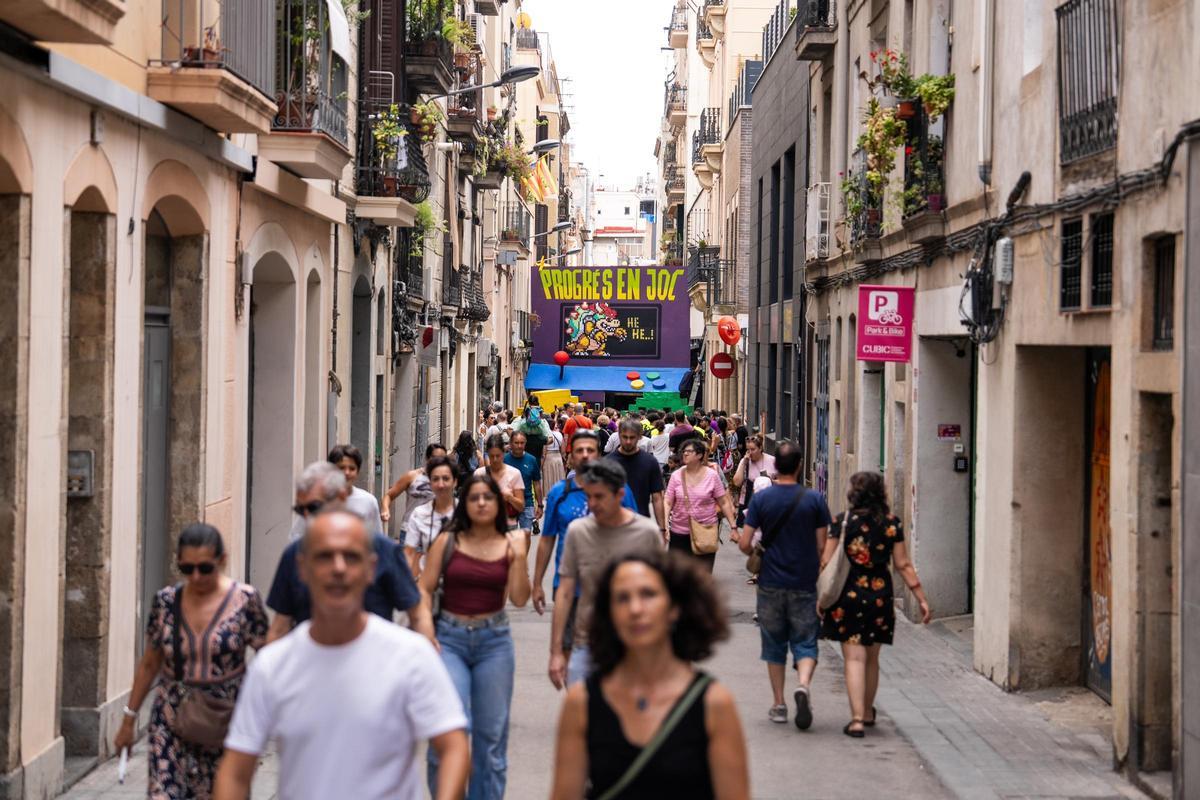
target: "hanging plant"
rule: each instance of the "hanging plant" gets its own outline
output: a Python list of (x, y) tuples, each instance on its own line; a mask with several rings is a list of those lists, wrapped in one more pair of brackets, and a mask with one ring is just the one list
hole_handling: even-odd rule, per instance
[(400, 144), (408, 132), (401, 122), (400, 110), (396, 104), (392, 104), (389, 108), (379, 114), (372, 124), (371, 132), (377, 152), (382, 163), (386, 164), (395, 162), (398, 156)]
[(411, 110), (411, 121), (417, 126), (420, 133), (422, 142), (426, 143), (434, 141), (437, 136), (437, 127), (445, 118), (442, 108), (433, 100), (414, 104)]
[(415, 205), (414, 210), (413, 234), (409, 237), (410, 243), (408, 254), (410, 258), (418, 259), (424, 256), (424, 244), (426, 236), (433, 232), (444, 233), (447, 229), (445, 223), (436, 217), (429, 201), (423, 201)]
[(924, 74), (915, 81), (915, 95), (920, 98), (930, 122), (934, 122), (946, 112), (955, 97), (955, 78), (953, 74), (937, 76), (929, 74)]

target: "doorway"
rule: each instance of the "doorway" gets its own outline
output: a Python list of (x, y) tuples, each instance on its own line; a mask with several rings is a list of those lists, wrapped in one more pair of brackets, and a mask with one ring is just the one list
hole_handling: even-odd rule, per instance
[[(912, 549), (928, 600), (939, 616), (954, 616), (972, 613), (972, 468), (975, 454), (971, 453), (973, 410), (975, 404), (972, 368), (975, 350), (966, 339), (921, 337), (918, 344), (920, 391), (913, 434), (914, 466), (911, 479), (915, 487), (914, 514), (920, 521), (912, 526)], [(897, 411), (901, 425), (904, 411)]]
[[(365, 276), (359, 276), (354, 287), (352, 309), (351, 374), (351, 394), (350, 442), (359, 449), (368, 464), (372, 452), (370, 435), (371, 419), (370, 413), (373, 384), (372, 351), (373, 339), (371, 335), (372, 295), (370, 284)], [(357, 483), (363, 489), (368, 485), (370, 470), (365, 469), (359, 471)]]
[(262, 257), (254, 269), (250, 305), (250, 352), (249, 375), (251, 424), (249, 434), (247, 557), (250, 583), (261, 587), (269, 586), (280, 555), (288, 543), (292, 520), (294, 454), (296, 289), (289, 266), (277, 252)]
[(1085, 474), (1087, 503), (1084, 563), (1083, 632), (1085, 685), (1111, 704), (1112, 678), (1111, 663), (1112, 607), (1110, 497), (1110, 465), (1111, 351), (1107, 348), (1091, 348), (1086, 353)]

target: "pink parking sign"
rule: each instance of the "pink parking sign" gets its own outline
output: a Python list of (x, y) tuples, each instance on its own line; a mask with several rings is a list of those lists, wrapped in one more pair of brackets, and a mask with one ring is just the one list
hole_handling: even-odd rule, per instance
[(911, 342), (914, 306), (914, 290), (910, 287), (860, 285), (857, 324), (857, 359), (867, 361), (909, 362), (911, 357)]

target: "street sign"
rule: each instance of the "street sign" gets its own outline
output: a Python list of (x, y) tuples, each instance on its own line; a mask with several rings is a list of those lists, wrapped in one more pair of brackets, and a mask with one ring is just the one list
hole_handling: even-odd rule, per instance
[(709, 364), (710, 372), (718, 379), (726, 379), (730, 377), (734, 374), (735, 364), (731, 356), (726, 353), (716, 353), (711, 358)]
[(914, 292), (913, 287), (859, 285), (859, 312), (857, 320), (857, 361), (880, 361), (909, 362), (913, 326)]

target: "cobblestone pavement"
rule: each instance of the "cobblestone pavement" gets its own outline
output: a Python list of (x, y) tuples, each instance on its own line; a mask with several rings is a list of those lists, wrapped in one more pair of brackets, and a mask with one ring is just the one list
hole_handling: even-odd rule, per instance
[[(739, 553), (729, 544), (718, 559), (717, 576), (730, 601), (734, 635), (705, 667), (731, 688), (737, 699), (749, 746), (753, 795), (757, 800), (830, 799), (871, 797), (995, 799), (1026, 798), (1140, 798), (1144, 796), (1110, 770), (1107, 740), (1085, 726), (1056, 724), (1044, 713), (1045, 699), (1007, 694), (971, 670), (965, 639), (939, 633), (943, 626), (924, 628), (900, 623), (896, 646), (885, 651), (879, 700), (880, 725), (863, 740), (851, 740), (840, 733), (849, 715), (842, 684), (841, 660), (836, 647), (822, 642), (822, 659), (813, 690), (815, 723), (808, 733), (766, 721), (770, 697), (765, 670), (758, 659), (759, 635), (752, 621), (754, 593), (744, 582)], [(517, 670), (510, 745), (508, 798), (547, 798), (553, 771), (553, 751), (559, 699), (545, 675), (550, 620), (523, 608), (513, 612)], [(144, 797), (145, 747), (139, 745), (125, 786), (117, 785), (115, 761), (100, 766), (64, 796), (73, 800)], [(254, 800), (274, 798), (276, 758), (266, 757), (255, 780)]]

